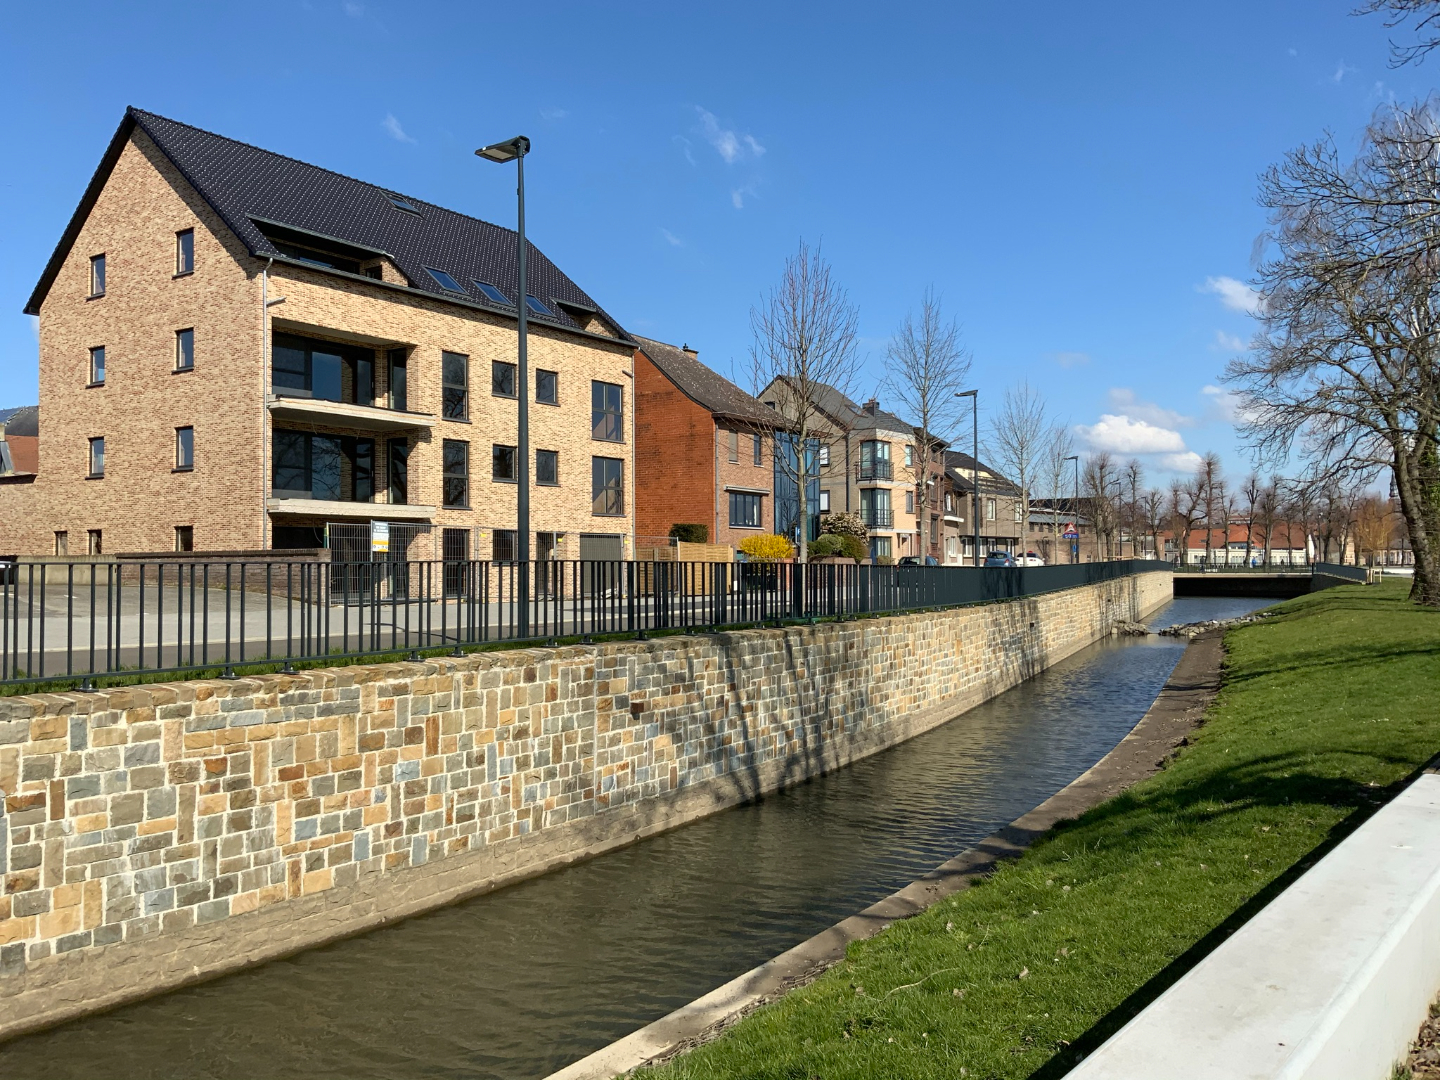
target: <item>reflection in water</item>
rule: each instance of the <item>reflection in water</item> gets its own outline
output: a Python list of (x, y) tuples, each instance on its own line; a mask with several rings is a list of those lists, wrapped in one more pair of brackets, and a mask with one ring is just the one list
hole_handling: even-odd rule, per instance
[[(0, 1075), (31, 1078), (124, 1075), (159, 1077), (539, 1077), (666, 1013), (904, 885), (1044, 800), (1106, 754), (1145, 712), (1184, 648), (1172, 638), (1105, 640), (941, 728), (823, 778), (573, 867), (340, 943), (0, 1046)], [(1151, 621), (1156, 626), (1243, 614), (1264, 602), (1194, 598), (1177, 600)]]

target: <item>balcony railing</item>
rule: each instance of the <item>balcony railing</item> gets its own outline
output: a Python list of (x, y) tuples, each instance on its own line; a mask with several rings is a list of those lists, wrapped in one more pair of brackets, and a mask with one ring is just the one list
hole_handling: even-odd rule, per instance
[(893, 468), (891, 460), (876, 460), (874, 461), (862, 461), (857, 467), (858, 479), (862, 481), (870, 481), (877, 480), (888, 481), (893, 479)]
[(887, 529), (893, 527), (893, 509), (867, 508), (861, 507), (860, 514), (863, 523), (869, 528), (876, 529)]

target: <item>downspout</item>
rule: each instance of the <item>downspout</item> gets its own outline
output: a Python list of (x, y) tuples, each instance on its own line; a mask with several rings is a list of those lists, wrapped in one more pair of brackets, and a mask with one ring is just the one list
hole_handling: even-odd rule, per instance
[(261, 508), (261, 527), (260, 550), (268, 550), (267, 540), (269, 532), (267, 489), (269, 434), (268, 430), (269, 416), (266, 398), (266, 382), (269, 370), (270, 335), (269, 331), (268, 274), (274, 258), (268, 258), (262, 272), (262, 311), (261, 330), (262, 338), (261, 361), (261, 482), (260, 486)]
[(720, 427), (713, 412), (711, 416), (712, 436), (712, 486), (713, 490), (712, 507), (713, 524), (710, 543), (719, 543), (720, 519), (720, 462), (719, 458), (720, 448)]

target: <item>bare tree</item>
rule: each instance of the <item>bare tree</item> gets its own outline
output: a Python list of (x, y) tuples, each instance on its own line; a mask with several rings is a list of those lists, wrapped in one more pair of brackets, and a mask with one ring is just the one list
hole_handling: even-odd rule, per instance
[[(1282, 494), (1279, 479), (1272, 477), (1258, 492), (1255, 512), (1258, 516), (1261, 524), (1264, 565), (1268, 568), (1272, 560), (1274, 530), (1282, 508)], [(1287, 527), (1287, 546), (1288, 544), (1288, 525)]]
[(1125, 465), (1122, 476), (1122, 483), (1128, 497), (1122, 509), (1121, 518), (1121, 548), (1120, 553), (1123, 557), (1123, 537), (1126, 532), (1130, 534), (1133, 558), (1136, 554), (1135, 537), (1138, 531), (1140, 495), (1140, 490), (1144, 477), (1144, 468), (1141, 460), (1132, 457)]
[(1089, 456), (1083, 471), (1083, 484), (1097, 541), (1097, 549), (1102, 539), (1105, 559), (1112, 558), (1118, 523), (1118, 517), (1115, 494), (1118, 490), (1120, 481), (1116, 467), (1108, 451), (1100, 451)]
[(1261, 330), (1250, 352), (1231, 361), (1226, 378), (1239, 388), (1246, 438), (1260, 457), (1281, 460), (1298, 450), (1313, 465), (1316, 477), (1368, 482), (1382, 469), (1390, 469), (1416, 562), (1411, 599), (1440, 607), (1440, 306), (1436, 297), (1440, 270), (1440, 120), (1428, 104), (1382, 112), (1368, 129), (1356, 161), (1343, 162), (1332, 140), (1294, 151), (1262, 179), (1261, 203), (1270, 210), (1275, 256), (1261, 265)]
[(923, 551), (923, 508), (929, 501), (927, 488), (934, 483), (937, 462), (943, 471), (945, 445), (950, 442), (960, 419), (961, 402), (956, 395), (962, 389), (971, 366), (971, 356), (962, 344), (958, 323), (944, 318), (941, 302), (932, 289), (925, 291), (918, 316), (908, 312), (887, 348), (888, 371), (885, 384), (909, 420), (915, 424), (916, 442), (910, 465), (916, 515), (916, 553)]
[(1256, 510), (1261, 498), (1263, 486), (1258, 474), (1252, 471), (1245, 480), (1240, 490), (1239, 496), (1245, 509), (1246, 538), (1245, 557), (1245, 566), (1251, 565), (1254, 536), (1254, 527)]
[[(1058, 561), (1061, 539), (1061, 501), (1066, 497), (1062, 493), (1074, 490), (1074, 485), (1065, 483), (1073, 474), (1071, 458), (1075, 453), (1074, 441), (1066, 424), (1054, 424), (1047, 432), (1038, 461), (1037, 481), (1040, 488), (1047, 493), (1051, 503), (1050, 527), (1052, 536), (1050, 555), (1052, 561)], [(1078, 532), (1078, 505), (1071, 510), (1076, 516), (1076, 523)]]
[(1204, 490), (1197, 476), (1184, 483), (1177, 481), (1172, 483), (1169, 496), (1169, 510), (1172, 521), (1172, 528), (1179, 540), (1178, 555), (1180, 565), (1185, 566), (1189, 560), (1190, 536), (1203, 519), (1203, 506)]
[(1418, 40), (1415, 44), (1403, 45), (1391, 40), (1391, 66), (1399, 67), (1412, 62), (1420, 63), (1428, 53), (1440, 45), (1440, 0), (1369, 0), (1353, 14), (1384, 13), (1386, 28), (1395, 28), (1414, 18)]
[(1032, 491), (1041, 474), (1047, 467), (1047, 453), (1052, 446), (1056, 430), (1049, 425), (1044, 398), (1025, 381), (1006, 390), (999, 412), (991, 422), (987, 443), (987, 453), (1006, 475), (1018, 485), (1023, 545), (1027, 539)]
[(798, 543), (800, 563), (805, 563), (808, 545), (808, 480), (817, 473), (818, 461), (812, 460), (811, 443), (819, 436), (831, 432), (833, 425), (817, 404), (830, 389), (849, 396), (859, 367), (856, 344), (858, 313), (844, 289), (836, 283), (818, 244), (814, 249), (801, 240), (796, 253), (787, 260), (779, 283), (763, 296), (759, 306), (752, 307), (750, 318), (754, 342), (751, 349), (751, 381), (757, 392), (767, 388), (766, 401), (773, 401), (779, 418), (774, 458), (783, 474), (798, 490)]
[(1149, 539), (1149, 556), (1158, 559), (1162, 557), (1162, 552), (1159, 536), (1162, 521), (1165, 515), (1166, 499), (1165, 493), (1157, 488), (1150, 488), (1141, 496), (1140, 511)]
[(1222, 467), (1218, 455), (1212, 452), (1205, 455), (1197, 469), (1197, 479), (1201, 495), (1206, 532), (1205, 543), (1205, 564), (1210, 565), (1213, 561), (1213, 537), (1219, 514), (1220, 505), (1223, 500), (1223, 488)]

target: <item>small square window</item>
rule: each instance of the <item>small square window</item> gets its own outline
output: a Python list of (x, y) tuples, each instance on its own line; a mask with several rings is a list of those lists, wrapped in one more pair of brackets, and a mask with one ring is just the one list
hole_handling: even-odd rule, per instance
[(192, 470), (194, 463), (194, 444), (193, 427), (186, 426), (175, 429), (175, 469), (180, 470)]
[(473, 283), (478, 291), (490, 302), (503, 306), (512, 306), (505, 293), (493, 284), (474, 279)]
[(89, 477), (103, 477), (105, 465), (104, 459), (105, 447), (105, 437), (89, 438)]
[(189, 274), (194, 271), (194, 232), (192, 228), (176, 232), (176, 265), (175, 274), (180, 275)]
[(442, 288), (448, 291), (463, 294), (465, 291), (453, 277), (445, 271), (429, 267), (425, 267), (427, 271)]
[(175, 552), (190, 552), (194, 551), (193, 526), (175, 526)]
[(492, 361), (492, 395), (503, 397), (516, 397), (516, 365), (508, 362)]
[(496, 529), (493, 533), (492, 548), (492, 559), (496, 562), (512, 562), (516, 560), (517, 542), (517, 534), (515, 530)]
[(527, 294), (526, 299), (527, 306), (533, 313), (549, 316), (553, 315), (551, 309), (535, 296)]
[(89, 384), (98, 385), (105, 383), (105, 346), (100, 346), (89, 349), (90, 359)]
[(551, 450), (536, 450), (536, 485), (558, 486), (558, 452)]
[(96, 297), (104, 296), (106, 289), (106, 257), (103, 253), (90, 258), (90, 297)]
[(87, 531), (87, 552), (91, 555), (98, 555), (103, 554), (102, 530), (98, 529), (92, 529)]
[(492, 448), (492, 480), (506, 482), (513, 482), (517, 479), (516, 474), (516, 447), (496, 444)]
[(183, 329), (176, 331), (175, 362), (175, 371), (191, 370), (194, 365), (194, 329)]
[(539, 403), (558, 405), (558, 372), (538, 369), (536, 375), (535, 399)]
[(420, 212), (410, 201), (401, 196), (391, 193), (387, 193), (387, 199), (395, 208), (406, 212), (418, 215)]

